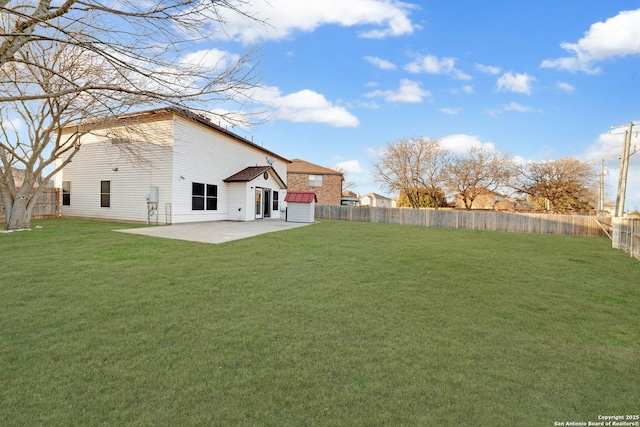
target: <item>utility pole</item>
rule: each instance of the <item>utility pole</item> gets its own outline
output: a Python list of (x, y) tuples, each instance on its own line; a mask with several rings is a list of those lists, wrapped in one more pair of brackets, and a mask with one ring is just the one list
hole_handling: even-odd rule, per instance
[(598, 209), (598, 213), (601, 214), (604, 210), (604, 199), (605, 201), (604, 192), (604, 183), (605, 169), (604, 165), (605, 161), (603, 158), (601, 161), (601, 172), (599, 175), (599, 192)]
[[(600, 173), (597, 174), (598, 178), (598, 214), (603, 214), (605, 209), (605, 182), (604, 177), (608, 174), (608, 170), (605, 166), (605, 162), (609, 162), (615, 159), (607, 159), (601, 158), (601, 168)], [(595, 161), (592, 162), (595, 164)]]
[(629, 157), (637, 151), (635, 149), (633, 153), (631, 153), (631, 140), (633, 131), (633, 127), (640, 124), (631, 122), (627, 125), (622, 125), (618, 126), (612, 125), (611, 129), (627, 127), (629, 129), (624, 131), (625, 138), (624, 139), (622, 156), (620, 158), (620, 170), (615, 212), (614, 217), (622, 217), (624, 214), (624, 207), (629, 160)]

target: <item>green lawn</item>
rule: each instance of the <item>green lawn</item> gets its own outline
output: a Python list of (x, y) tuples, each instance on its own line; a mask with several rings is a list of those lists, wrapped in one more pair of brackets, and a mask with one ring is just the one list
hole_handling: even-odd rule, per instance
[(487, 232), (331, 221), (219, 245), (185, 242), (112, 232), (132, 225), (66, 220), (34, 221), (40, 228), (0, 236), (0, 426), (69, 425), (289, 425), (344, 426), (405, 425), (552, 426), (557, 421), (598, 421), (598, 415), (638, 414), (640, 410), (640, 262), (611, 247), (607, 239)]

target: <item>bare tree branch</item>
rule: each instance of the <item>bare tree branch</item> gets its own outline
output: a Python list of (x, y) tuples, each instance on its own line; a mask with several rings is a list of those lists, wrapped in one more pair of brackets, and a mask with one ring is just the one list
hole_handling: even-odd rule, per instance
[[(227, 113), (214, 113), (211, 107), (227, 103), (240, 108), (250, 99), (251, 90), (259, 85), (256, 52), (250, 51), (242, 56), (213, 49), (203, 51), (198, 59), (187, 50), (194, 42), (219, 36), (226, 12), (240, 14), (248, 19), (255, 19), (241, 10), (246, 0), (154, 0), (146, 2), (81, 0), (54, 2), (50, 0), (0, 0), (0, 165), (0, 193), (7, 212), (6, 228), (26, 228), (30, 222), (30, 210), (37, 194), (49, 178), (78, 152), (80, 136), (123, 113), (160, 106), (194, 110), (245, 126), (250, 117)], [(18, 188), (13, 178), (13, 168), (24, 170), (24, 184)], [(77, 123), (77, 133), (63, 138), (58, 130)], [(124, 150), (132, 148), (131, 144), (121, 144)], [(63, 155), (66, 160), (55, 164)]]
[(518, 193), (528, 195), (540, 210), (550, 210), (558, 212), (592, 210), (595, 205), (596, 189), (596, 176), (588, 163), (582, 162), (577, 159), (570, 157), (547, 161), (525, 163), (516, 166), (514, 175), (509, 185)]
[(451, 191), (459, 195), (463, 201), (466, 209), (471, 210), (474, 200), (479, 196), (491, 192), (495, 192), (500, 188), (506, 186), (511, 172), (511, 163), (508, 156), (497, 151), (478, 147), (472, 147), (466, 155), (455, 157), (450, 165), (449, 173), (448, 186)]
[(420, 208), (425, 194), (432, 199), (436, 208), (439, 200), (442, 200), (443, 191), (448, 174), (447, 170), (450, 157), (449, 152), (441, 145), (439, 140), (421, 138), (399, 140), (392, 144), (387, 144), (385, 151), (378, 162), (374, 164), (376, 171), (375, 180), (390, 191), (398, 192), (408, 199), (410, 205), (414, 208)]

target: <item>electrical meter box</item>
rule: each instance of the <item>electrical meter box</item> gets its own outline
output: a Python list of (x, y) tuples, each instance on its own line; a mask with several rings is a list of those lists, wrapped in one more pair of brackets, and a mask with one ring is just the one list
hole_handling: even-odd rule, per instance
[(147, 202), (152, 203), (158, 203), (159, 199), (159, 187), (157, 186), (150, 186), (150, 192), (147, 196)]

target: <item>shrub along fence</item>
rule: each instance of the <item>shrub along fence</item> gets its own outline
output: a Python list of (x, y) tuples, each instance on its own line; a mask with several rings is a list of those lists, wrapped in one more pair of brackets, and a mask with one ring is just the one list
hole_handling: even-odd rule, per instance
[[(61, 212), (60, 207), (61, 200), (60, 199), (60, 189), (52, 188), (46, 188), (40, 195), (33, 209), (31, 217), (33, 219), (42, 219), (59, 217)], [(0, 200), (0, 222), (6, 221), (5, 209), (1, 199)]]
[(424, 226), (481, 230), (581, 236), (594, 237), (603, 237), (607, 236), (599, 224), (596, 216), (521, 213), (514, 213), (490, 211), (469, 211), (442, 209), (415, 209), (320, 205), (315, 206), (315, 218), (352, 221), (397, 224), (403, 225)]
[(613, 218), (613, 235), (612, 244), (614, 248), (623, 250), (632, 256), (640, 260), (640, 218)]

